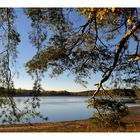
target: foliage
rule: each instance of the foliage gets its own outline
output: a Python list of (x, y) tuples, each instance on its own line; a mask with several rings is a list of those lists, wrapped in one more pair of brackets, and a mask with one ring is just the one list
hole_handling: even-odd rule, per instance
[[(99, 84), (98, 88), (101, 89), (104, 82), (108, 80), (112, 76), (116, 77), (120, 77), (125, 82), (130, 81), (128, 82), (132, 83), (131, 79), (135, 80), (135, 84), (139, 85), (139, 71), (139, 28), (140, 24), (139, 17), (139, 10), (135, 8), (79, 8), (72, 10), (81, 16), (85, 16), (86, 23), (76, 28), (70, 25), (74, 21), (69, 21), (64, 18), (62, 19), (68, 24), (64, 24), (65, 29), (71, 29), (69, 30), (63, 30), (59, 29), (56, 33), (55, 30), (49, 38), (48, 36), (48, 47), (41, 51), (39, 55), (39, 60), (35, 55), (27, 64), (28, 71), (32, 72), (36, 69), (43, 70), (44, 72), (51, 68), (52, 71), (51, 76), (57, 76), (65, 71), (69, 71), (76, 75), (76, 81), (84, 85), (88, 82), (85, 81), (86, 78), (91, 76), (90, 73), (92, 72), (96, 74), (98, 72), (102, 72), (102, 78)], [(66, 8), (65, 11), (63, 9), (61, 14), (67, 13), (70, 11)], [(39, 66), (35, 68), (35, 64), (39, 62)], [(133, 41), (134, 47), (130, 46)]]
[(25, 100), (25, 101), (23, 105), (23, 109), (19, 109), (17, 106), (16, 99), (12, 98), (14, 97), (8, 96), (10, 97), (1, 97), (0, 100), (0, 116), (1, 120), (0, 123), (4, 124), (8, 124), (25, 123), (31, 123), (31, 119), (36, 117), (36, 118), (38, 117), (42, 119), (43, 120), (47, 120), (47, 117), (41, 115), (39, 111), (38, 110), (39, 106), (40, 108), (40, 103), (38, 98), (37, 97), (33, 97), (29, 99)]
[[(135, 8), (78, 8), (74, 9), (60, 8), (27, 8), (23, 11), (29, 20), (30, 18), (32, 30), (29, 34), (29, 38), (32, 44), (37, 49), (35, 56), (26, 64), (26, 68), (29, 74), (32, 75), (35, 81), (33, 89), (36, 96), (42, 91), (41, 84), (41, 77), (44, 72), (51, 71), (50, 77), (61, 75), (64, 71), (68, 71), (75, 75), (75, 81), (85, 86), (87, 84), (86, 77), (90, 78), (92, 73), (96, 74), (97, 72), (101, 72), (102, 78), (97, 85), (97, 90), (93, 93), (93, 99), (97, 93), (99, 93), (100, 89), (104, 89), (104, 83), (110, 79), (112, 84), (114, 81), (114, 87), (118, 86), (118, 83), (126, 83), (127, 87), (131, 87), (135, 85), (139, 87), (140, 81), (140, 45), (139, 41), (140, 19), (140, 14), (139, 9)], [(13, 73), (11, 71), (11, 67), (15, 66), (17, 55), (17, 46), (20, 42), (20, 34), (16, 31), (15, 27), (16, 13), (14, 8), (0, 8), (0, 37), (1, 41), (0, 64), (0, 86), (1, 86), (7, 89), (7, 93), (14, 93)], [(69, 17), (71, 13), (76, 14), (75, 18), (81, 17), (85, 20), (77, 27), (74, 26), (76, 20), (71, 20)], [(10, 100), (9, 104), (15, 113), (15, 103), (13, 102), (13, 98), (10, 98), (5, 94), (8, 100)]]
[(122, 122), (122, 117), (126, 116), (127, 114), (128, 116), (128, 109), (126, 105), (113, 99), (108, 99), (102, 98), (104, 99), (97, 99), (93, 102), (94, 101), (90, 102), (90, 106), (96, 108), (97, 110), (96, 114), (95, 112), (94, 114), (92, 118), (91, 117), (92, 123), (93, 123), (95, 127), (99, 127), (106, 128), (108, 127), (114, 130), (115, 130), (119, 127), (124, 127), (125, 129), (125, 123)]
[(14, 22), (16, 17), (14, 14), (14, 10), (12, 9), (7, 8), (3, 8), (2, 10), (1, 8), (1, 14), (0, 19), (1, 29), (0, 38), (2, 41), (1, 43), (3, 50), (0, 54), (0, 84), (1, 86), (6, 88), (9, 89), (13, 88), (12, 74), (10, 68), (11, 62), (14, 66), (14, 62), (16, 61), (17, 54), (17, 50), (16, 48), (20, 41), (20, 36), (18, 32), (16, 30), (14, 26)]
[(39, 107), (39, 102), (37, 98), (34, 98), (30, 100), (27, 100), (26, 103), (27, 106), (22, 110), (21, 111), (18, 107), (17, 109), (17, 103), (16, 103), (14, 98), (15, 92), (13, 80), (13, 75), (14, 75), (11, 70), (11, 67), (13, 67), (16, 65), (17, 51), (17, 47), (20, 42), (20, 35), (16, 30), (15, 26), (15, 22), (16, 18), (15, 11), (13, 8), (1, 8), (0, 11), (0, 38), (1, 42), (0, 62), (0, 85), (2, 88), (0, 89), (2, 89), (0, 93), (2, 97), (0, 99), (0, 110), (1, 108), (0, 116), (2, 123), (14, 123), (19, 122), (23, 120), (23, 118), (26, 119), (27, 122), (30, 122), (30, 117), (34, 117), (37, 116), (42, 117), (39, 112), (38, 113), (36, 109)]

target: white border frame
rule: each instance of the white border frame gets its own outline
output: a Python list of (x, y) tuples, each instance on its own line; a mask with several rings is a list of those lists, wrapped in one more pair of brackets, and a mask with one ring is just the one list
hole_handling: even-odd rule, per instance
[(140, 0), (0, 0), (0, 7), (113, 7), (111, 6), (116, 7), (137, 7), (139, 6), (140, 8)]

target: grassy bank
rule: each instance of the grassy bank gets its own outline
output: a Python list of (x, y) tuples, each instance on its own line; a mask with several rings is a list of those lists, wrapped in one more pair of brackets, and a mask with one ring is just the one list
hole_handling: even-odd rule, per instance
[(126, 128), (122, 128), (122, 127), (119, 128), (114, 130), (107, 128), (106, 129), (102, 128), (95, 128), (92, 124), (90, 120), (81, 120), (75, 121), (57, 122), (52, 122), (36, 124), (28, 125), (30, 124), (16, 125), (10, 125), (0, 126), (0, 132), (140, 132), (140, 107), (132, 107), (128, 109), (130, 111), (129, 115), (124, 118), (123, 119), (123, 120), (126, 124)]

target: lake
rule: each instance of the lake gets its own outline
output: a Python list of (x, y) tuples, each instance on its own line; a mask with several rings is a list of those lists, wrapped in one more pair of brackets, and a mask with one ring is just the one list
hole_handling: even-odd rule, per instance
[[(40, 107), (36, 110), (39, 111), (44, 117), (48, 117), (48, 120), (43, 120), (43, 119), (39, 117), (29, 118), (31, 119), (30, 122), (33, 123), (51, 122), (65, 121), (78, 120), (87, 119), (91, 117), (96, 110), (93, 108), (89, 108), (88, 105), (87, 100), (88, 102), (89, 97), (81, 96), (51, 96), (47, 97), (45, 96), (43, 97), (39, 97), (39, 99)], [(21, 110), (23, 110), (26, 106), (27, 108), (27, 109), (31, 111), (30, 108), (30, 104), (24, 102), (29, 98), (30, 99), (32, 99), (32, 97), (14, 97), (15, 103), (16, 101), (17, 107)], [(20, 123), (25, 123), (25, 122), (24, 118)], [(132, 106), (136, 104), (134, 104), (129, 104), (129, 106)], [(0, 120), (0, 123), (2, 123), (1, 121), (2, 117)], [(29, 115), (28, 117), (30, 117)]]

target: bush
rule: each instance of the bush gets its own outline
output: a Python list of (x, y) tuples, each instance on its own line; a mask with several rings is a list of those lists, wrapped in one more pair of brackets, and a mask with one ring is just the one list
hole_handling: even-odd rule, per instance
[(92, 122), (94, 125), (94, 126), (98, 127), (103, 128), (109, 127), (113, 129), (119, 127), (120, 127), (120, 126), (125, 128), (125, 124), (121, 121), (122, 117), (126, 116), (128, 113), (128, 107), (124, 104), (114, 99), (97, 99), (94, 101), (90, 102), (90, 106), (91, 106), (97, 109), (97, 112), (93, 114), (93, 117), (91, 118)]

